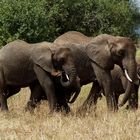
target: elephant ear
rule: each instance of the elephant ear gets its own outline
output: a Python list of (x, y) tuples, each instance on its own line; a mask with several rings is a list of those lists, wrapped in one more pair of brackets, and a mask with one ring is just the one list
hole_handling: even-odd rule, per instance
[(35, 63), (37, 65), (38, 65), (43, 69), (48, 72), (52, 74), (55, 70), (54, 69), (52, 62), (52, 53), (53, 53), (50, 48), (46, 47), (43, 47), (39, 46), (41, 47), (36, 47), (32, 50), (32, 54), (31, 58), (34, 64)]
[(89, 58), (95, 63), (99, 66), (104, 69), (113, 69), (114, 67), (114, 63), (112, 58), (111, 57), (111, 51), (110, 53), (111, 45), (113, 44), (108, 44), (110, 43), (106, 40), (99, 40), (97, 41), (93, 41), (89, 43), (86, 47), (86, 52)]

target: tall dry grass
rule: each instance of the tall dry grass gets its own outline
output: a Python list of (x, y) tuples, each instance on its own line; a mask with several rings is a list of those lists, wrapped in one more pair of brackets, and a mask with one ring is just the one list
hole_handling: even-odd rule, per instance
[(20, 93), (12, 97), (8, 100), (9, 109), (10, 109), (9, 113), (4, 113), (0, 112), (0, 140), (140, 140), (140, 108), (137, 112), (132, 112), (126, 111), (123, 107), (118, 113), (112, 114), (107, 112), (106, 103), (104, 98), (98, 102), (98, 104), (96, 112), (92, 111), (92, 109), (90, 113), (87, 113), (85, 117), (80, 116), (76, 116), (75, 113), (78, 108), (83, 102), (89, 90), (90, 86), (90, 85), (84, 87), (78, 99), (71, 107), (72, 111), (69, 115), (65, 115), (61, 113), (55, 113), (52, 115), (48, 114), (49, 110), (48, 107), (47, 102), (42, 102), (40, 106), (36, 108), (34, 114), (29, 113), (24, 111), (24, 108), (28, 100), (29, 96), (29, 90), (27, 89), (22, 90)]

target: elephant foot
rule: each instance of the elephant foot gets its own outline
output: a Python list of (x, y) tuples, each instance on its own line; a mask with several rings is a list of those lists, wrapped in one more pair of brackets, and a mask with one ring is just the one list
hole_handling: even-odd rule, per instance
[(114, 113), (118, 111), (118, 103), (116, 101), (115, 97), (111, 98), (111, 99), (107, 101), (108, 112), (112, 112), (110, 113), (114, 112)]
[(8, 111), (8, 107), (9, 106), (5, 105), (0, 104), (1, 111), (4, 112), (8, 112), (9, 110)]
[(138, 109), (138, 105), (127, 105), (125, 109), (128, 110), (130, 110), (134, 111)]
[(55, 110), (57, 112), (61, 112), (65, 114), (67, 114), (71, 111), (69, 106), (67, 105), (69, 104), (63, 105), (57, 104), (57, 106)]
[(3, 109), (1, 107), (1, 111), (6, 113), (10, 111), (6, 108), (4, 109)]
[(25, 111), (29, 111), (29, 112), (33, 113), (35, 108), (37, 107), (37, 104), (31, 101), (28, 101), (28, 102), (25, 108)]

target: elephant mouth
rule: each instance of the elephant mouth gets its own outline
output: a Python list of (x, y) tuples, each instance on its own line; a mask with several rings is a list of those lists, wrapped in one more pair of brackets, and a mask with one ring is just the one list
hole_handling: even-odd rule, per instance
[(70, 81), (69, 75), (64, 71), (59, 71), (53, 70), (55, 71), (52, 71), (51, 75), (55, 77), (62, 77), (63, 82), (67, 82)]
[(61, 72), (61, 77), (63, 82), (67, 82), (70, 81), (69, 75), (64, 71)]

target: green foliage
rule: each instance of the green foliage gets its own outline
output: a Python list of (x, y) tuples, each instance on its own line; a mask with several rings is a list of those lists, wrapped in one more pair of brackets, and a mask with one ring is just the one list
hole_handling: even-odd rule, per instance
[(82, 32), (87, 35), (91, 35), (93, 36), (97, 35), (101, 33), (106, 33), (125, 36), (136, 37), (136, 33), (133, 31), (136, 26), (135, 17), (138, 17), (139, 13), (134, 3), (130, 1), (126, 0), (1, 0), (0, 3), (0, 45), (3, 45), (15, 39), (21, 39), (25, 40), (29, 42), (39, 42), (45, 40), (49, 41), (53, 41), (56, 37), (65, 32), (71, 30), (76, 30)]

